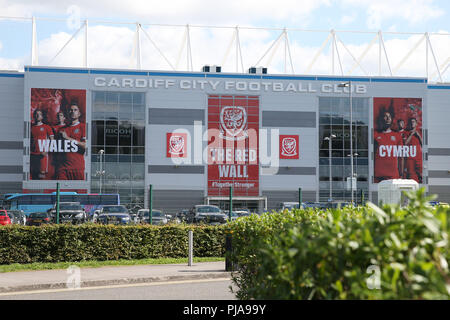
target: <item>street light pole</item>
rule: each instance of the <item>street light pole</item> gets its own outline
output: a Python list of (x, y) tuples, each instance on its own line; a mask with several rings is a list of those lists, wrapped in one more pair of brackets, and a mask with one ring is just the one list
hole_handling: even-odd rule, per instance
[(102, 192), (102, 182), (104, 173), (103, 166), (103, 157), (104, 151), (102, 148), (100, 151), (99, 149), (100, 161), (100, 169), (98, 173), (100, 176), (100, 195)]
[(353, 158), (353, 131), (352, 127), (353, 127), (352, 106), (352, 87), (350, 79), (348, 82), (339, 84), (338, 87), (348, 87), (349, 91), (349, 96), (350, 116), (350, 152), (351, 172), (351, 178), (350, 182), (351, 186), (351, 202), (353, 206), (354, 200), (354, 188), (353, 181), (354, 177)]
[(331, 135), (328, 137), (326, 137), (323, 139), (329, 141), (329, 201), (332, 201), (332, 161), (331, 155), (332, 153), (332, 138), (336, 138), (337, 137), (333, 134), (329, 134)]

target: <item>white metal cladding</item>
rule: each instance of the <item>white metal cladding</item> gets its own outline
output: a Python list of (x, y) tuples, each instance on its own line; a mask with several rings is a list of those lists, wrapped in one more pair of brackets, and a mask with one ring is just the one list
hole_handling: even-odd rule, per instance
[(429, 171), (430, 175), (428, 182), (430, 191), (436, 190), (443, 194), (439, 196), (440, 201), (450, 202), (450, 140), (448, 139), (449, 133), (450, 113), (448, 112), (450, 105), (450, 85), (445, 86), (431, 85), (428, 88), (428, 110), (427, 114), (429, 123), (428, 138), (428, 151), (429, 149), (428, 159)]
[(22, 174), (23, 168), (22, 164), (24, 127), (23, 114), (24, 75), (19, 73), (0, 73), (0, 112), (1, 116), (0, 121), (0, 193), (13, 192), (19, 192), (22, 188)]
[[(91, 92), (96, 90), (101, 91), (121, 91), (146, 92), (147, 114), (149, 109), (180, 109), (204, 111), (204, 118), (200, 131), (204, 132), (207, 119), (207, 94), (248, 95), (260, 96), (260, 129), (279, 129), (279, 134), (298, 134), (300, 138), (300, 160), (279, 160), (284, 174), (272, 176), (260, 176), (260, 193), (283, 190), (298, 190), (299, 186), (306, 192), (315, 192), (318, 188), (318, 171), (315, 175), (297, 173), (308, 172), (307, 168), (318, 168), (318, 96), (348, 97), (348, 93), (335, 90), (335, 85), (348, 80), (365, 88), (352, 96), (370, 98), (369, 127), (372, 130), (372, 101), (374, 97), (414, 97), (423, 99), (423, 129), (428, 131), (428, 147), (423, 148), (425, 153), (429, 149), (446, 154), (445, 150), (450, 150), (450, 143), (447, 138), (449, 118), (447, 110), (450, 99), (450, 85), (431, 86), (427, 84), (426, 80), (417, 78), (391, 78), (305, 77), (290, 77), (273, 75), (250, 77), (244, 74), (220, 74), (213, 76), (202, 73), (184, 73), (93, 69), (39, 68), (30, 67), (26, 69), (24, 78), (0, 78), (8, 89), (0, 92), (1, 107), (5, 109), (4, 114), (13, 115), (14, 119), (4, 118), (0, 120), (0, 130), (6, 127), (5, 134), (10, 141), (23, 142), (27, 147), (27, 139), (24, 139), (24, 121), (29, 121), (30, 87), (46, 88), (87, 89), (87, 124), (91, 124)], [(203, 190), (206, 197), (207, 175), (206, 166), (203, 174), (197, 173), (174, 174), (170, 173), (149, 173), (149, 166), (172, 166), (171, 160), (166, 157), (166, 133), (182, 127), (193, 133), (195, 127), (181, 121), (181, 125), (164, 123), (160, 124), (146, 124), (146, 159), (145, 166), (146, 186), (150, 183), (162, 190)], [(312, 113), (316, 114), (316, 122), (314, 127), (264, 127), (262, 115), (266, 111)], [(449, 183), (448, 178), (434, 178), (438, 171), (450, 170), (450, 156), (431, 156), (424, 163), (424, 176), (430, 171), (434, 171), (433, 178), (429, 178), (428, 185), (442, 186)], [(8, 151), (7, 156), (2, 156), (2, 165), (11, 165), (24, 162), (24, 171), (27, 171), (27, 158), (19, 149)], [(274, 90), (273, 83), (281, 83), (286, 87), (289, 83), (302, 84), (302, 92)], [(146, 87), (122, 86), (122, 79), (146, 79), (148, 84)], [(373, 159), (370, 155), (373, 150), (372, 136), (369, 131), (369, 175), (373, 176)], [(90, 181), (82, 182), (65, 182), (75, 189), (90, 189)], [(121, 85), (96, 85), (95, 79), (99, 78), (109, 82), (114, 77)], [(261, 86), (259, 91), (250, 89), (250, 83), (271, 83), (272, 85)], [(158, 88), (150, 87), (149, 80), (162, 80)], [(377, 191), (377, 185), (370, 183), (370, 195)], [(90, 157), (86, 157), (86, 172), (90, 173)], [(2, 101), (13, 101), (14, 110)], [(287, 167), (292, 167), (295, 174), (289, 176)], [(30, 181), (25, 181), (24, 188), (31, 188)], [(48, 188), (54, 188), (54, 183), (48, 182)], [(206, 147), (206, 142), (202, 140), (201, 148)], [(17, 181), (17, 173), (10, 182)], [(243, 89), (243, 84), (247, 84), (247, 90)], [(167, 87), (165, 80), (170, 80)], [(185, 88), (180, 86), (182, 80)]]

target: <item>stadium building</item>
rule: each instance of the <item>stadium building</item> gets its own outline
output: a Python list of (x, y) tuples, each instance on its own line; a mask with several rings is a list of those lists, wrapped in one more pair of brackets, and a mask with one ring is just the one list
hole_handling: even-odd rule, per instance
[(377, 201), (377, 183), (385, 179), (398, 178), (414, 179), (442, 201), (450, 202), (450, 155), (449, 122), (450, 84), (429, 84), (426, 78), (312, 76), (271, 75), (260, 69), (250, 69), (248, 73), (222, 73), (219, 68), (203, 68), (203, 72), (163, 72), (108, 69), (37, 67), (26, 66), (24, 72), (0, 72), (0, 193), (21, 192), (54, 192), (58, 181), (62, 190), (90, 193), (120, 193), (121, 203), (147, 205), (150, 184), (153, 191), (153, 207), (173, 212), (203, 203), (217, 204), (225, 208), (228, 202), (229, 187), (233, 186), (234, 206), (260, 210), (277, 208), (280, 202), (297, 201), (300, 187), (303, 201), (351, 200), (351, 175), (355, 176), (353, 199)]

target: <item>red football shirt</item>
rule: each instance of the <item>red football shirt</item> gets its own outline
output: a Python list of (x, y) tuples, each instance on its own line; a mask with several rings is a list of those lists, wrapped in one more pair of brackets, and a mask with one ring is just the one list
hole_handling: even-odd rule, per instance
[(45, 124), (40, 124), (42, 125), (33, 125), (31, 129), (31, 154), (39, 154), (43, 152), (49, 151), (47, 150), (40, 150), (39, 145), (39, 141), (48, 140), (52, 137), (54, 136), (53, 132), (50, 126), (49, 126)]
[[(72, 169), (77, 170), (84, 170), (85, 166), (84, 157), (84, 149), (78, 147), (78, 152), (66, 152), (65, 157), (66, 159), (63, 165), (63, 167)], [(61, 128), (59, 132), (66, 131), (67, 136), (78, 141), (85, 141), (85, 124), (77, 123), (77, 124), (68, 126)]]
[(391, 131), (393, 132), (381, 133), (375, 132), (374, 137), (376, 148), (375, 152), (374, 173), (375, 178), (396, 179), (400, 178), (399, 171), (398, 162), (402, 155), (402, 150), (396, 146), (403, 146), (403, 141), (401, 133)]

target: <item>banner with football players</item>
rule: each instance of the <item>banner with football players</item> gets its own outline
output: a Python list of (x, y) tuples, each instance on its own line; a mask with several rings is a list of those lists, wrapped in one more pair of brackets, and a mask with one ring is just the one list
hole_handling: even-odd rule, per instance
[(30, 180), (85, 180), (85, 151), (87, 146), (86, 139), (86, 90), (62, 89), (32, 88), (30, 108), (31, 115), (30, 144)]
[(375, 98), (373, 103), (374, 109), (373, 117), (374, 137), (374, 183), (389, 179), (412, 179), (421, 184), (423, 179), (422, 175), (423, 161), (422, 155), (423, 145), (422, 122), (422, 98)]

